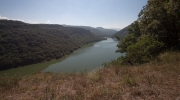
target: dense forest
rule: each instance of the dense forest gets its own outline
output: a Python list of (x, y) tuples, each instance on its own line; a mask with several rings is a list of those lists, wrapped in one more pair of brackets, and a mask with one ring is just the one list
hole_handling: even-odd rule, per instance
[(120, 37), (120, 43), (116, 46), (118, 46), (118, 48), (117, 52), (126, 52), (126, 56), (119, 59), (121, 63), (128, 64), (140, 64), (146, 62), (150, 62), (148, 61), (153, 60), (161, 53), (167, 51), (173, 51), (180, 50), (180, 1), (178, 0), (148, 0), (148, 1), (147, 5), (143, 7), (138, 16), (138, 18), (135, 22), (131, 24), (128, 30), (129, 31), (125, 38), (121, 39)]
[(18, 21), (6, 20), (0, 20), (0, 70), (2, 70), (15, 67), (24, 66), (29, 64), (38, 63), (44, 61), (48, 61), (52, 59), (58, 59), (73, 52), (75, 50), (88, 43), (101, 40), (102, 39), (98, 37), (89, 31), (84, 29), (78, 28), (68, 27), (64, 27), (60, 25), (39, 24), (29, 24)]

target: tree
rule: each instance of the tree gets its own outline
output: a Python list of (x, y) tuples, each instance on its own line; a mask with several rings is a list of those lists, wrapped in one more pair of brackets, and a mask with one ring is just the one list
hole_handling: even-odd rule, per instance
[(128, 30), (128, 33), (126, 37), (122, 39), (116, 38), (121, 41), (119, 42), (118, 46), (117, 44), (118, 50), (115, 52), (122, 52), (120, 53), (127, 52), (127, 47), (137, 42), (138, 38), (141, 34), (139, 27), (139, 25), (138, 21), (135, 21), (135, 22), (131, 24)]
[(140, 29), (142, 33), (148, 35), (148, 36), (157, 40), (164, 43), (167, 49), (168, 48), (175, 48), (179, 47), (180, 31), (180, 1), (178, 0), (148, 0), (148, 2), (146, 6), (145, 5), (139, 14), (138, 22), (139, 20), (140, 24)]
[(126, 55), (129, 61), (127, 61), (133, 64), (136, 63), (142, 63), (147, 62), (154, 58), (155, 57), (160, 53), (163, 46), (163, 43), (159, 42), (152, 38), (151, 38), (147, 37), (149, 38), (144, 38), (137, 41), (138, 42), (127, 47), (127, 55)]
[(147, 5), (143, 7), (138, 16), (138, 20), (131, 24), (130, 27), (128, 35), (123, 39), (121, 39), (121, 40), (117, 46), (118, 48), (117, 52), (125, 52), (126, 56), (121, 59), (123, 63), (132, 63), (130, 64), (137, 63), (141, 63), (146, 62), (156, 57), (159, 53), (164, 51), (168, 49), (180, 49), (180, 0), (148, 0), (148, 1)]
[[(121, 40), (117, 46), (118, 48), (117, 52), (126, 53), (125, 57), (122, 57), (118, 60), (121, 60), (121, 64), (139, 64), (150, 61), (151, 60), (154, 58), (161, 52), (164, 45), (162, 42), (160, 42), (153, 38), (151, 38), (146, 35), (141, 35), (136, 37), (134, 34), (128, 34), (125, 38)], [(133, 25), (132, 27), (134, 27)]]

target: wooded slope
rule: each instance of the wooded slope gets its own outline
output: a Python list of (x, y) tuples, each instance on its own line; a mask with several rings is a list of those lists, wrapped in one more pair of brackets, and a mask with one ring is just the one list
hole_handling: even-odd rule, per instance
[(6, 69), (14, 67), (22, 66), (26, 65), (40, 62), (53, 59), (57, 59), (69, 54), (75, 50), (88, 43), (101, 40), (100, 39), (100, 38), (94, 35), (94, 34), (87, 30), (78, 28), (68, 27), (64, 27), (60, 25), (37, 24), (27, 24), (19, 21), (5, 20), (0, 20), (0, 70)]

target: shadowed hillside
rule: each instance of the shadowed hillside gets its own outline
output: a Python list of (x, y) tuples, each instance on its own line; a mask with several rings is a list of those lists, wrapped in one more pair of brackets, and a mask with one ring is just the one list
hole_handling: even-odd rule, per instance
[(48, 61), (52, 59), (58, 59), (73, 52), (75, 50), (88, 43), (98, 41), (101, 39), (89, 31), (84, 29), (69, 27), (64, 27), (60, 25), (40, 24), (28, 24), (18, 21), (4, 20), (0, 20), (0, 56), (0, 69), (6, 69), (14, 67), (22, 66), (30, 64), (37, 63), (48, 60)]
[(101, 37), (102, 35), (103, 37), (103, 33), (100, 31), (92, 27), (88, 26), (76, 26), (66, 25), (62, 25), (65, 27), (73, 27), (80, 28), (88, 30), (96, 35)]
[(95, 28), (97, 29), (104, 33), (105, 35), (110, 36), (114, 35), (117, 31), (113, 29), (107, 29), (100, 27)]
[(96, 35), (100, 37), (106, 37), (106, 36), (110, 37), (118, 31), (111, 29), (106, 29), (101, 27), (93, 28), (95, 27), (85, 26), (74, 26), (68, 25), (64, 25), (62, 26), (69, 27), (73, 27), (80, 28), (88, 30)]
[(120, 37), (120, 38), (124, 38), (128, 33), (128, 30), (130, 26), (128, 26), (124, 28), (114, 34), (113, 37), (117, 36), (116, 35)]

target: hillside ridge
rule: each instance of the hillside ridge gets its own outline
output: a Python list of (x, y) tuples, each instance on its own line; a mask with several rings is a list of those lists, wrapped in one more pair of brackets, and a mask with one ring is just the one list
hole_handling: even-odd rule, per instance
[(88, 43), (102, 40), (101, 38), (95, 35), (89, 31), (84, 29), (71, 27), (63, 27), (62, 25), (50, 24), (29, 24), (18, 21), (6, 20), (0, 20), (0, 56), (0, 70), (12, 68), (37, 63), (44, 61), (48, 61), (52, 59), (58, 59), (67, 55), (71, 53), (84, 45), (88, 44)]

